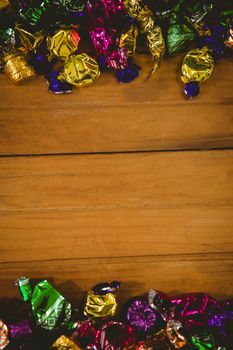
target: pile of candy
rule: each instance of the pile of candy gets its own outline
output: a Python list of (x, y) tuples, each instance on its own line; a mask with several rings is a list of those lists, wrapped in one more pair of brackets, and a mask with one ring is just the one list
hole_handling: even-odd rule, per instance
[(34, 78), (38, 74), (44, 74), (49, 86), (49, 91), (58, 94), (71, 92), (73, 86), (81, 87), (92, 84), (99, 76), (101, 71), (109, 69), (115, 70), (119, 82), (130, 82), (140, 75), (141, 68), (133, 62), (135, 50), (139, 44), (147, 48), (153, 60), (148, 77), (158, 70), (163, 53), (169, 57), (177, 55), (190, 49), (184, 57), (181, 69), (181, 79), (184, 84), (184, 95), (189, 98), (196, 96), (199, 92), (199, 83), (204, 81), (210, 77), (216, 60), (223, 56), (224, 52), (233, 48), (233, 13), (231, 0), (159, 0), (155, 1), (151, 0), (0, 0), (0, 67), (8, 77), (11, 82), (17, 83)]
[(151, 289), (147, 295), (132, 298), (119, 310), (117, 300), (117, 291), (120, 287), (120, 282), (102, 283), (95, 286), (88, 292), (82, 305), (79, 309), (73, 308), (69, 302), (46, 280), (41, 281), (33, 286), (31, 281), (25, 277), (21, 277), (17, 282), (24, 301), (23, 307), (15, 308), (12, 314), (3, 311), (3, 307), (0, 308), (0, 349), (11, 350), (78, 350), (82, 349), (99, 350), (171, 350), (179, 349), (188, 350), (233, 350), (233, 299), (219, 302), (208, 295), (203, 293), (193, 293), (170, 297), (163, 293)]

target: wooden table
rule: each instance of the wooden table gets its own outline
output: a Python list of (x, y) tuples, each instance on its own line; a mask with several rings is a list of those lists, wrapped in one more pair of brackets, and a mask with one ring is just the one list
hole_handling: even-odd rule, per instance
[(123, 282), (120, 294), (122, 299), (145, 292), (152, 287), (170, 293), (194, 291), (206, 291), (217, 297), (228, 297), (233, 295), (233, 113), (233, 67), (229, 57), (218, 63), (211, 80), (201, 85), (201, 95), (191, 101), (184, 100), (178, 72), (182, 58), (164, 60), (159, 73), (146, 83), (146, 77), (151, 65), (150, 57), (139, 53), (136, 61), (145, 68), (139, 79), (130, 84), (118, 84), (113, 73), (103, 73), (95, 85), (88, 88), (78, 89), (71, 95), (56, 96), (48, 93), (42, 77), (22, 86), (8, 86), (5, 75), (0, 76), (0, 291), (0, 297), (18, 297), (18, 291), (13, 285), (15, 278), (25, 275), (35, 278), (50, 278), (63, 293), (75, 303), (94, 283), (119, 279)]

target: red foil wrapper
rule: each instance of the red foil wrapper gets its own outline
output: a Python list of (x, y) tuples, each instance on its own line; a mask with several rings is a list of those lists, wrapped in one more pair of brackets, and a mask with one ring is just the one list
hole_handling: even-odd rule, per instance
[(98, 344), (100, 349), (103, 350), (120, 350), (124, 348), (129, 346), (135, 342), (135, 338), (133, 329), (130, 327), (119, 322), (117, 322), (111, 321), (111, 322), (104, 324), (98, 331), (96, 337), (96, 344)]

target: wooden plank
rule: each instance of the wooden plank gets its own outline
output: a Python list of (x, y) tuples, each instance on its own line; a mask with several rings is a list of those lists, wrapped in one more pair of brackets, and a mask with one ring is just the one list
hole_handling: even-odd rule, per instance
[(181, 92), (182, 88), (178, 78), (178, 68), (182, 62), (182, 57), (164, 60), (159, 73), (146, 82), (146, 76), (151, 66), (151, 60), (149, 55), (138, 54), (136, 61), (144, 67), (142, 75), (131, 84), (118, 84), (113, 73), (103, 73), (95, 85), (85, 89), (79, 89), (69, 96), (55, 96), (47, 92), (47, 88), (41, 78), (22, 86), (12, 86), (7, 84), (6, 77), (0, 76), (0, 125), (1, 129), (0, 150), (0, 155), (23, 154), (37, 154), (103, 152), (181, 149), (218, 148), (224, 148), (233, 147), (233, 125), (232, 121), (233, 111), (232, 107), (233, 97), (232, 83), (233, 79), (233, 67), (228, 57), (217, 64), (212, 78), (201, 86), (202, 91), (199, 97), (191, 101), (184, 100)]
[(0, 158), (0, 262), (56, 259), (107, 257), (166, 254), (233, 252), (232, 226), (233, 190), (232, 176), (233, 166), (233, 151), (181, 152), (107, 155)]
[(146, 293), (151, 288), (159, 289), (171, 294), (176, 294), (181, 292), (204, 291), (209, 293), (218, 298), (232, 297), (233, 291), (233, 255), (216, 254), (214, 255), (180, 256), (148, 257), (100, 259), (58, 260), (55, 261), (5, 264), (0, 264), (0, 296), (15, 297), (19, 297), (18, 289), (14, 286), (14, 281), (22, 275), (26, 275), (32, 278), (47, 279), (52, 280), (62, 293), (75, 304), (80, 303), (85, 291), (89, 290), (94, 284), (105, 281), (122, 280), (122, 287), (119, 292), (119, 298), (122, 302), (130, 297)]

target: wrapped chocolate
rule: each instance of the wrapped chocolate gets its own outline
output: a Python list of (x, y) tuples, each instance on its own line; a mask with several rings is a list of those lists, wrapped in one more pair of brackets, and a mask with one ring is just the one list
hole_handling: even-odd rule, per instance
[[(216, 344), (214, 339), (213, 335), (204, 333), (205, 334), (199, 335), (192, 335), (191, 338), (191, 342), (196, 350), (217, 350)], [(218, 348), (219, 350), (219, 347)]]
[[(214, 67), (214, 61), (207, 47), (203, 47), (202, 49), (194, 49), (188, 52), (185, 56), (183, 60), (181, 71), (181, 78), (182, 82), (186, 84), (194, 82), (197, 83), (203, 82), (208, 79), (211, 75), (213, 71)], [(187, 97), (192, 97), (198, 94), (193, 93), (188, 96), (188, 90), (186, 85), (185, 92)]]
[(10, 6), (10, 4), (9, 0), (0, 0), (0, 10), (1, 10), (9, 6)]
[(86, 321), (81, 321), (77, 322), (75, 326), (76, 326), (74, 331), (72, 335), (72, 339), (74, 339), (82, 348), (84, 347), (86, 348), (89, 344), (93, 344), (95, 343), (96, 333), (97, 332), (95, 328), (90, 320), (84, 320)]
[(110, 316), (114, 316), (117, 308), (116, 293), (115, 295), (116, 290), (120, 287), (120, 282), (115, 281), (110, 284), (106, 283), (97, 285), (93, 287), (93, 289), (88, 292), (85, 306), (84, 311), (84, 315), (94, 318), (99, 319), (105, 318)]
[(31, 306), (32, 313), (35, 319), (38, 326), (47, 330), (51, 330), (59, 328), (67, 324), (71, 318), (72, 311), (71, 306), (59, 292), (46, 280), (40, 282), (33, 288), (31, 287), (29, 279), (25, 277), (21, 277), (17, 282), (18, 285), (25, 302), (30, 302)]
[(73, 30), (65, 29), (61, 29), (55, 32), (55, 34), (51, 36), (47, 36), (47, 43), (48, 49), (51, 55), (54, 57), (61, 58), (59, 59), (66, 60), (70, 55), (75, 54), (76, 50), (77, 51), (80, 39), (80, 37), (77, 31), (72, 29)]
[(178, 14), (175, 11), (171, 16), (169, 20), (169, 24), (166, 35), (166, 53), (170, 56), (174, 56), (179, 54), (182, 52), (192, 43), (195, 38), (195, 33), (192, 27), (188, 22), (183, 19), (185, 18), (180, 18)]
[(172, 345), (177, 349), (183, 348), (186, 345), (187, 341), (185, 337), (183, 335), (179, 333), (179, 329), (182, 328), (182, 325), (180, 321), (174, 320), (170, 320), (167, 322), (166, 333), (168, 338)]
[(7, 325), (1, 320), (0, 321), (0, 350), (2, 350), (7, 346), (9, 342), (8, 333), (9, 333)]
[(14, 50), (14, 51), (7, 53), (3, 56), (4, 71), (7, 76), (11, 82), (16, 83), (20, 83), (24, 81), (30, 80), (36, 77), (36, 73), (32, 66), (30, 66), (25, 55), (21, 52), (18, 50)]
[(224, 345), (230, 347), (231, 344), (233, 344), (233, 300), (228, 300), (220, 304), (219, 308), (214, 311), (210, 316), (208, 320), (208, 325), (210, 328), (211, 332), (215, 335), (216, 339), (219, 343)]
[(58, 76), (58, 80), (69, 83), (69, 84), (74, 85), (78, 87), (82, 87), (90, 85), (99, 77), (100, 73), (99, 66), (96, 60), (90, 56), (84, 53), (80, 54), (72, 55), (65, 61), (64, 65), (63, 70)]
[(72, 85), (66, 82), (60, 81), (58, 78), (58, 77), (60, 73), (59, 71), (52, 71), (48, 73), (47, 72), (46, 79), (48, 83), (48, 91), (57, 94), (64, 94), (71, 93), (72, 91)]
[(119, 322), (117, 322), (111, 321), (111, 322), (104, 324), (97, 332), (96, 338), (96, 342), (100, 349), (103, 350), (120, 350), (131, 345), (135, 343), (135, 338), (134, 333), (132, 328)]
[(154, 60), (154, 65), (150, 73), (150, 75), (157, 71), (159, 67), (160, 61), (165, 49), (165, 45), (161, 29), (157, 24), (155, 24), (153, 13), (151, 11), (145, 4), (144, 6), (141, 0), (123, 0), (128, 13), (133, 19), (135, 19), (139, 26), (139, 29), (141, 33), (146, 35), (147, 42), (149, 50)]
[(149, 303), (152, 308), (160, 313), (164, 320), (167, 321), (174, 319), (180, 321), (184, 327), (190, 328), (191, 327), (198, 327), (207, 326), (208, 322), (208, 318), (218, 310), (219, 304), (217, 301), (207, 294), (203, 293), (191, 293), (185, 294), (178, 296), (173, 297), (169, 297), (165, 294), (150, 289), (149, 296)]
[(125, 47), (126, 49), (126, 53), (127, 57), (133, 57), (133, 55), (136, 49), (137, 40), (138, 34), (138, 30), (133, 23), (128, 30), (121, 35), (119, 45), (121, 47)]
[(39, 46), (42, 42), (44, 38), (44, 34), (42, 30), (34, 33), (32, 33), (22, 27), (18, 25), (17, 24), (16, 29), (17, 33), (19, 37), (21, 46), (25, 48), (27, 51), (28, 52), (36, 52)]
[(51, 348), (51, 349), (58, 350), (81, 350), (75, 342), (71, 339), (64, 335), (62, 335), (54, 342)]
[(145, 334), (153, 330), (158, 326), (161, 319), (158, 313), (151, 308), (149, 304), (147, 299), (143, 297), (137, 297), (139, 298), (134, 298), (130, 301), (127, 303), (126, 312), (126, 316), (127, 322), (135, 331), (144, 333)]
[(161, 330), (153, 335), (153, 336), (148, 337), (146, 340), (140, 341), (136, 347), (136, 350), (172, 350), (174, 349), (170, 342), (164, 329)]
[(34, 26), (38, 24), (49, 9), (50, 7), (50, 0), (48, 0), (40, 1), (36, 4), (32, 2), (29, 4), (23, 4), (22, 6), (22, 1), (17, 0), (18, 6), (18, 13), (21, 20), (27, 24), (29, 23), (29, 24)]

